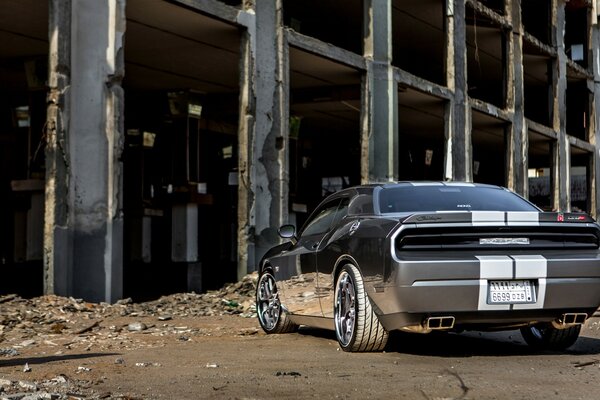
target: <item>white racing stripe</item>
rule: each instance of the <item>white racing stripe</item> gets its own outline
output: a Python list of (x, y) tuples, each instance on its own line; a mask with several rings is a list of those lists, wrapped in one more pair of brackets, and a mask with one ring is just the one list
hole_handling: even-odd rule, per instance
[(472, 219), (472, 226), (501, 226), (505, 225), (505, 212), (489, 211), (471, 211)]
[(543, 308), (545, 298), (547, 270), (547, 261), (542, 255), (520, 255), (511, 257), (516, 261), (515, 279), (538, 279), (538, 288), (537, 292), (536, 303), (530, 304), (517, 304), (513, 305), (513, 309), (538, 309)]
[[(547, 268), (547, 261), (542, 255), (516, 255), (514, 256), (476, 256), (480, 263), (479, 295), (478, 304), (478, 310), (542, 309), (544, 304), (546, 288)], [(488, 280), (513, 280), (515, 279), (528, 279), (537, 280), (538, 284), (536, 296), (536, 303), (530, 304), (519, 304), (511, 305), (507, 304), (493, 305), (487, 303), (488, 289)]]
[(507, 221), (508, 225), (531, 226), (539, 226), (539, 212), (507, 212)]

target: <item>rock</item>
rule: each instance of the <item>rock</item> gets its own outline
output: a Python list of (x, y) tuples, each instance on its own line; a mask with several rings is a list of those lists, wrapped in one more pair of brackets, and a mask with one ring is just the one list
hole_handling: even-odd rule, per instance
[(206, 368), (217, 368), (220, 366), (216, 363), (207, 363), (206, 366)]
[(19, 355), (18, 351), (16, 349), (12, 348), (6, 348), (4, 349), (0, 349), (0, 355), (4, 356), (11, 357)]
[(36, 391), (38, 387), (37, 386), (35, 383), (27, 381), (23, 381), (22, 380), (18, 381), (18, 386), (23, 389), (25, 390), (32, 391)]
[[(49, 393), (45, 392), (42, 392), (33, 394), (24, 397), (20, 400), (52, 400), (53, 396)], [(53, 397), (58, 399), (58, 396)]]
[(0, 387), (8, 387), (12, 385), (12, 381), (7, 379), (0, 379)]
[(128, 325), (128, 330), (132, 332), (136, 332), (143, 331), (149, 328), (143, 323), (141, 322), (133, 322)]
[(32, 369), (29, 367), (28, 363), (26, 363), (23, 368), (23, 372), (31, 372)]
[(35, 340), (31, 339), (30, 339), (22, 342), (17, 345), (19, 347), (27, 347), (35, 344), (36, 342)]
[(21, 400), (30, 394), (28, 393), (14, 393), (16, 394), (4, 395), (0, 398), (3, 400)]

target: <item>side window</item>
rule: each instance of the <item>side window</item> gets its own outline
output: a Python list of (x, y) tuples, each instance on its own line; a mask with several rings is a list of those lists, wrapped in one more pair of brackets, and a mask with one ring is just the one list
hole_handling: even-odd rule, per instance
[(334, 221), (340, 200), (338, 199), (322, 206), (320, 210), (317, 211), (313, 218), (309, 220), (305, 228), (302, 233), (302, 236), (310, 235), (314, 235), (326, 233), (332, 225)]
[(350, 202), (349, 198), (343, 198), (341, 201), (337, 210), (331, 226), (334, 226), (338, 224), (342, 219), (348, 215), (349, 202)]

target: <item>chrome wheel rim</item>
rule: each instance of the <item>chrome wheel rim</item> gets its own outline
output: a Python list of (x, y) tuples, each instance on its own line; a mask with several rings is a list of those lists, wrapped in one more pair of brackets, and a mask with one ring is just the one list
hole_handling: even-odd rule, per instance
[(348, 345), (352, 339), (354, 333), (356, 313), (355, 308), (355, 299), (356, 297), (354, 283), (352, 277), (345, 271), (343, 271), (338, 278), (338, 283), (336, 289), (336, 295), (334, 307), (334, 314), (336, 333), (340, 342), (344, 347)]
[(279, 320), (281, 306), (274, 277), (269, 273), (264, 273), (261, 277), (258, 285), (257, 296), (257, 312), (261, 325), (267, 330), (271, 330), (275, 328)]

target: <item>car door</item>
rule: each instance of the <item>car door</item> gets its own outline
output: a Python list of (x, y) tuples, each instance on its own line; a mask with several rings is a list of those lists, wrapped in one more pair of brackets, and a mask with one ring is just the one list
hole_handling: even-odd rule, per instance
[(320, 243), (315, 255), (317, 266), (317, 294), (322, 311), (324, 317), (333, 317), (333, 300), (334, 294), (333, 287), (333, 269), (337, 260), (341, 255), (346, 253), (345, 249), (341, 248), (340, 237), (348, 234), (351, 228), (338, 229), (347, 215), (350, 199), (346, 197), (341, 199), (332, 222), (329, 230)]
[(282, 288), (285, 306), (290, 313), (311, 316), (323, 316), (317, 295), (316, 252), (321, 242), (329, 231), (337, 211), (341, 199), (335, 199), (319, 206), (313, 213), (298, 236), (298, 242), (284, 254), (276, 259), (271, 260), (275, 266), (275, 277)]

